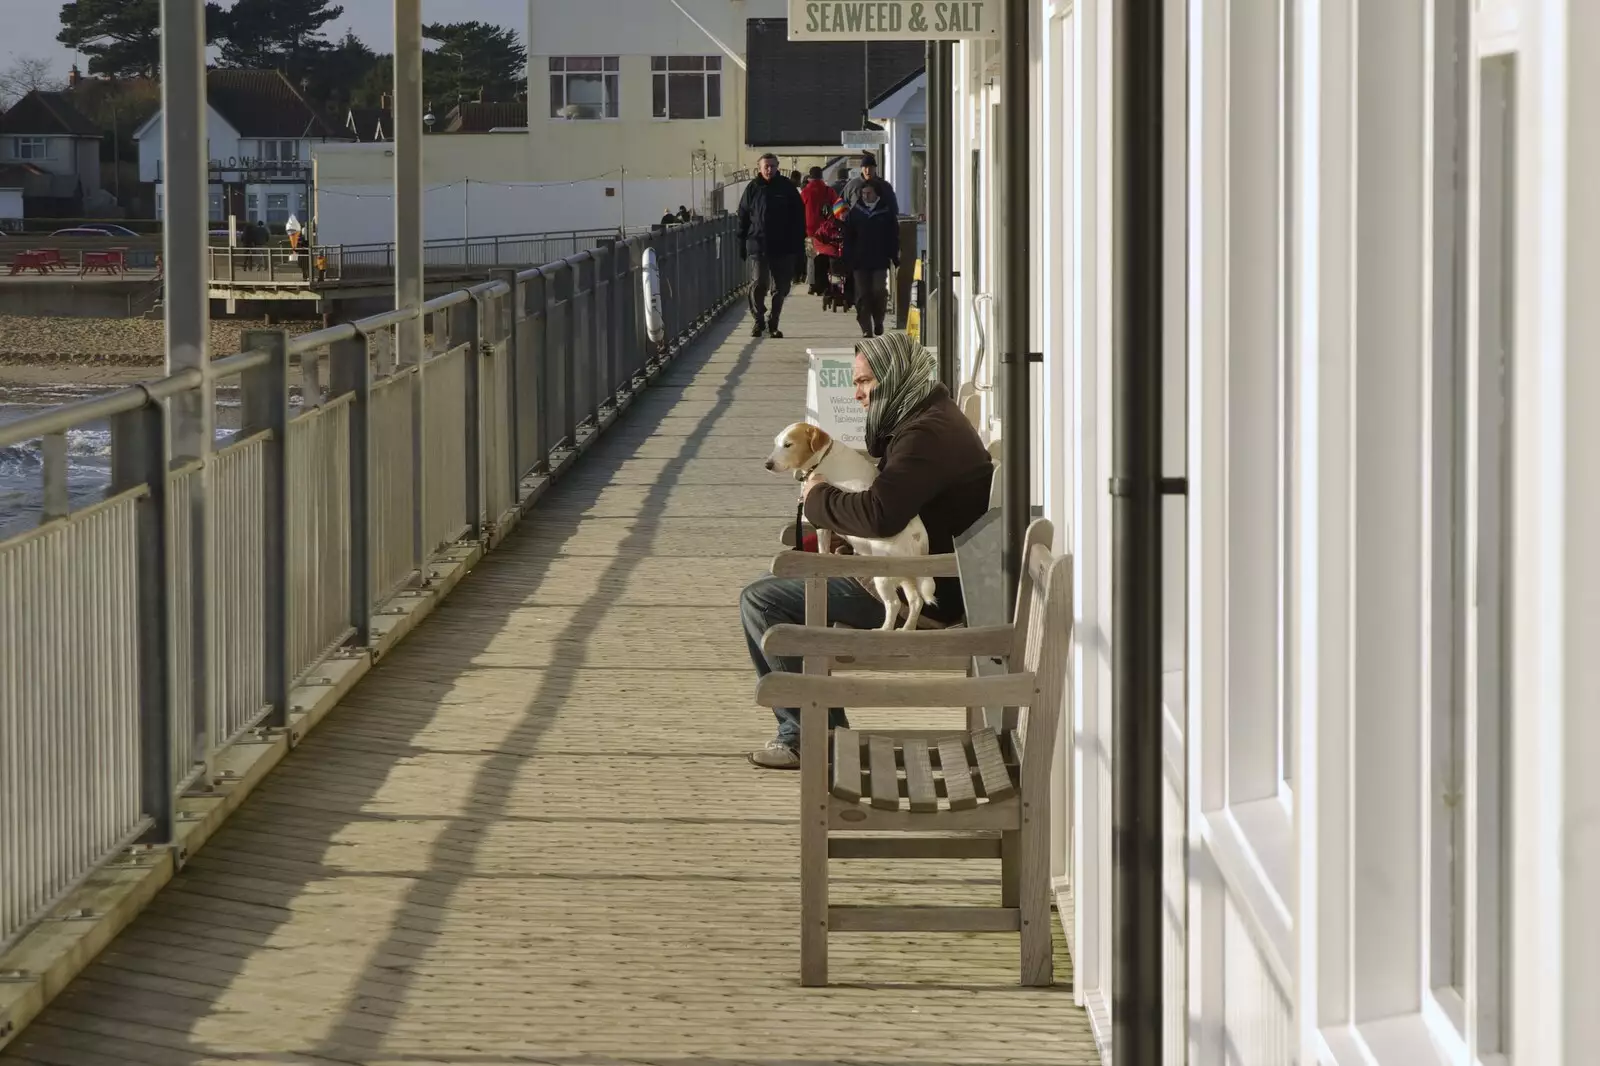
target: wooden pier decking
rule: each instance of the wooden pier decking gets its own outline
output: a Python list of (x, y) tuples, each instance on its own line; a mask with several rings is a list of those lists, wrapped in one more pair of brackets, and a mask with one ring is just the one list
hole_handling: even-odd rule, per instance
[[(798, 988), (797, 774), (754, 770), (743, 755), (773, 735), (772, 713), (758, 707), (735, 604), (742, 584), (765, 571), (777, 530), (793, 513), (795, 485), (761, 468), (774, 432), (802, 415), (806, 346), (849, 346), (856, 324), (797, 291), (784, 318), (785, 339), (751, 341), (747, 316), (732, 312), (629, 410), (495, 552), (293, 752), (129, 928), (3, 1053), (3, 1066), (279, 1066), (500, 1066), (511, 1063), (814, 1066), (835, 1063), (1098, 1063), (1085, 1014), (1072, 1004), (1070, 963), (1059, 943), (1055, 989), (1018, 989), (1016, 934), (834, 936), (831, 988)], [(836, 901), (973, 902), (999, 893), (998, 863), (850, 863), (835, 880)]]

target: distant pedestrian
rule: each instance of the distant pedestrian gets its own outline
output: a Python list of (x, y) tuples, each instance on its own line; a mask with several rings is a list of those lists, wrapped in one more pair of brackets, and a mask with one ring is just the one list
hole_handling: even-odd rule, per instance
[(691, 221), (691, 214), (686, 205), (680, 205), (676, 217), (678, 222), (683, 223), (687, 223)]
[(854, 293), (858, 324), (864, 337), (882, 336), (888, 300), (887, 280), (889, 268), (899, 266), (899, 225), (897, 216), (890, 202), (880, 197), (876, 186), (868, 182), (861, 188), (858, 202), (850, 210), (845, 220), (843, 255), (854, 276)]
[[(779, 172), (777, 155), (766, 153), (758, 160), (758, 174), (747, 184), (738, 207), (738, 252), (747, 260), (751, 283), (748, 301), (754, 321), (753, 336), (760, 337), (764, 332), (775, 339), (783, 337), (779, 327), (783, 305), (795, 274), (795, 260), (804, 254), (805, 232), (805, 206), (795, 185)], [(766, 304), (769, 289), (773, 298), (769, 320)]]
[(841, 195), (853, 208), (860, 201), (862, 188), (867, 185), (873, 186), (877, 192), (878, 199), (886, 201), (886, 205), (892, 215), (898, 215), (899, 211), (897, 197), (891, 184), (879, 175), (875, 157), (870, 153), (864, 153), (860, 159), (860, 172), (847, 183)]
[(806, 211), (806, 233), (808, 240), (808, 259), (811, 272), (810, 293), (820, 295), (827, 291), (829, 257), (816, 248), (815, 241), (819, 227), (830, 216), (833, 206), (838, 200), (838, 194), (822, 180), (823, 172), (821, 167), (811, 167), (807, 181), (801, 193)]

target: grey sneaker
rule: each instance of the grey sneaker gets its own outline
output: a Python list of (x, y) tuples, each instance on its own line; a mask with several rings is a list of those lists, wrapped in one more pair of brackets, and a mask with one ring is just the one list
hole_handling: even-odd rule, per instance
[(774, 738), (762, 749), (749, 753), (748, 758), (753, 765), (763, 768), (774, 769), (797, 770), (800, 764), (799, 756), (796, 750)]

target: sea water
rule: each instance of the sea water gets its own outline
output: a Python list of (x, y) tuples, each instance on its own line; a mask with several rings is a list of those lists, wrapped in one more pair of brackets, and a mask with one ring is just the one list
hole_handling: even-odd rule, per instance
[[(42, 441), (33, 440), (0, 448), (0, 541), (38, 524), (44, 495)], [(75, 510), (104, 498), (111, 476), (111, 437), (109, 425), (103, 421), (87, 423), (67, 431), (67, 482), (70, 507)], [(88, 399), (116, 390), (116, 386), (89, 385), (0, 386), (0, 425), (58, 406)], [(218, 388), (216, 399), (216, 434), (219, 446), (234, 436), (238, 423), (237, 388)]]

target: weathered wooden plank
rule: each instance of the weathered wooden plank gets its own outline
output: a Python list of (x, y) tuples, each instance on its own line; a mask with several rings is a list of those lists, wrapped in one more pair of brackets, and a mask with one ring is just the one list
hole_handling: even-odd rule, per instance
[(868, 747), (871, 799), (871, 805), (878, 810), (899, 810), (899, 784), (895, 755), (895, 742), (884, 734), (874, 734), (867, 737)]
[(936, 748), (939, 755), (941, 775), (945, 783), (950, 810), (970, 809), (977, 806), (978, 801), (974, 787), (965, 747), (960, 738), (950, 737), (938, 740)]
[(902, 745), (905, 769), (905, 778), (910, 810), (920, 812), (937, 810), (937, 794), (927, 741), (920, 739), (907, 739)]
[(1016, 793), (1015, 785), (1000, 749), (998, 738), (993, 729), (981, 729), (970, 734), (971, 753), (977, 770), (976, 778), (983, 788), (984, 794), (990, 800), (1003, 799)]
[(839, 728), (833, 732), (833, 775), (831, 788), (832, 794), (842, 799), (859, 802), (862, 797), (861, 736), (852, 729)]

